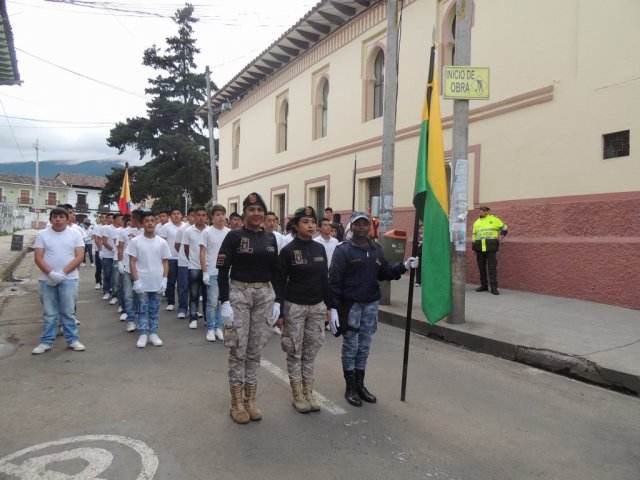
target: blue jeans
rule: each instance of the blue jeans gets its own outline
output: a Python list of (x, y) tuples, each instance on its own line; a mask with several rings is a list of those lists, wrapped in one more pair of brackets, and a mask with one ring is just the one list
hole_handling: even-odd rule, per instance
[(42, 333), (40, 343), (50, 346), (54, 344), (58, 319), (59, 317), (62, 325), (64, 337), (68, 345), (78, 340), (78, 332), (75, 320), (75, 311), (78, 293), (78, 280), (75, 279), (71, 280), (65, 280), (56, 286), (49, 286), (46, 281), (39, 280), (39, 295), (43, 310), (43, 316), (44, 324)]
[(107, 293), (111, 295), (112, 291), (113, 266), (113, 258), (102, 258), (102, 268), (103, 280), (102, 284), (103, 288), (103, 293)]
[(177, 279), (178, 287), (178, 313), (186, 313), (188, 309), (189, 281), (188, 267), (178, 266), (178, 275)]
[(162, 297), (159, 292), (145, 292), (141, 294), (136, 294), (139, 304), (138, 332), (143, 335), (157, 334), (158, 330), (159, 309), (161, 298)]
[(377, 327), (378, 301), (368, 303), (354, 303), (350, 310), (348, 318), (348, 327), (346, 331), (343, 335), (342, 358), (343, 370), (351, 370), (356, 369), (365, 370), (373, 335), (375, 334)]
[(166, 296), (168, 305), (175, 305), (175, 301), (176, 285), (178, 274), (178, 265), (177, 260), (168, 259), (168, 270), (167, 285)]
[(114, 259), (112, 265), (111, 288), (111, 297), (119, 298), (120, 274), (118, 268), (118, 261)]
[(189, 286), (189, 300), (190, 320), (197, 320), (198, 316), (199, 297), (202, 296), (203, 310), (203, 314), (206, 315), (207, 297), (207, 288), (202, 279), (202, 270), (190, 269), (188, 270)]
[(137, 323), (139, 312), (139, 303), (138, 298), (133, 289), (133, 282), (130, 273), (125, 272), (122, 278), (122, 286), (121, 290), (123, 293), (124, 300), (123, 307), (127, 315), (127, 321)]
[(85, 243), (85, 254), (83, 258), (83, 263), (85, 263), (86, 257), (88, 253), (89, 257), (90, 263), (94, 263), (93, 252), (93, 247), (92, 243)]
[(99, 252), (96, 252), (95, 259), (95, 269), (96, 267), (94, 279), (95, 277), (95, 283), (98, 284), (102, 285), (102, 262), (99, 256)]
[(122, 274), (118, 272), (118, 285), (119, 285), (117, 293), (118, 302), (120, 306), (124, 309), (125, 302), (124, 297), (124, 290), (123, 286), (124, 278), (124, 274)]
[(206, 328), (209, 330), (215, 328), (222, 328), (221, 310), (221, 306), (218, 300), (219, 298), (219, 291), (217, 279), (217, 275), (210, 275), (210, 285), (207, 289), (206, 323)]

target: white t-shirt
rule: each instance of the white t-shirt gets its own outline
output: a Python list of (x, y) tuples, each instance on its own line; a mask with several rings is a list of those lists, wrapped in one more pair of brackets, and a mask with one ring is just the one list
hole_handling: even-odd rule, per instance
[(173, 260), (178, 260), (178, 251), (175, 249), (176, 237), (179, 230), (183, 226), (182, 222), (180, 225), (176, 226), (173, 222), (170, 221), (163, 225), (160, 231), (159, 235), (166, 240), (169, 246), (172, 255), (171, 258)]
[(102, 250), (103, 254), (103, 258), (109, 258), (113, 259), (115, 251), (114, 244), (114, 233), (117, 229), (112, 225), (104, 225), (101, 230), (103, 245), (109, 245), (114, 249), (110, 250), (103, 246)]
[(103, 225), (99, 224), (97, 224), (93, 227), (94, 245), (96, 247), (96, 251), (102, 251), (102, 246), (100, 243), (100, 247), (98, 250), (97, 244), (95, 240), (96, 238), (100, 238), (101, 240), (102, 234)]
[[(75, 248), (80, 247), (84, 247), (84, 242), (82, 237), (77, 230), (67, 227), (61, 232), (57, 232), (50, 227), (44, 229), (39, 231), (34, 243), (34, 249), (44, 248), (44, 259), (53, 271), (61, 272), (65, 266), (75, 258)], [(67, 278), (74, 279), (79, 278), (78, 269), (67, 274)], [(48, 276), (41, 271), (39, 280), (48, 280)]]
[(328, 264), (330, 268), (333, 253), (336, 247), (339, 243), (336, 238), (330, 237), (328, 241), (323, 238), (321, 234), (313, 240), (324, 245), (326, 251)]
[(126, 253), (131, 256), (136, 258), (137, 277), (144, 292), (156, 292), (160, 290), (163, 276), (163, 259), (169, 259), (171, 256), (167, 242), (160, 237), (148, 238), (143, 235), (140, 235), (130, 240)]
[(184, 252), (184, 246), (182, 240), (183, 240), (183, 236), (186, 230), (192, 226), (187, 222), (179, 229), (176, 235), (175, 243), (179, 243), (180, 247), (178, 253), (178, 267), (188, 267), (188, 260)]
[(182, 244), (185, 244), (189, 245), (189, 249), (188, 266), (189, 270), (201, 270), (200, 257), (199, 259), (200, 241), (209, 227), (205, 227), (203, 230), (199, 230), (194, 224), (183, 233)]
[(81, 227), (83, 232), (83, 240), (85, 244), (88, 244), (92, 242), (93, 234), (93, 226), (91, 225), (87, 228)]
[(216, 267), (217, 258), (219, 250), (223, 241), (230, 229), (226, 227), (219, 229), (213, 226), (211, 226), (205, 230), (200, 240), (200, 245), (206, 247), (206, 259), (207, 271), (209, 275), (217, 275), (218, 271)]
[(126, 272), (130, 273), (129, 260), (129, 256), (126, 252), (128, 246), (131, 240), (136, 237), (143, 234), (143, 229), (131, 227), (127, 227), (120, 230), (118, 244), (122, 243), (123, 247), (122, 261)]
[(278, 250), (279, 253), (286, 244), (284, 238), (284, 236), (280, 233), (276, 231), (271, 232), (273, 233), (276, 239)]
[(286, 246), (287, 244), (291, 242), (294, 238), (292, 234), (288, 234), (283, 236), (283, 243), (282, 247)]

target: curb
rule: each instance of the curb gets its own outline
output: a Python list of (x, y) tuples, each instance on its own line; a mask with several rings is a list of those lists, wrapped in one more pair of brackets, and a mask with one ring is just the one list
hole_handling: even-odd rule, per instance
[[(478, 352), (485, 353), (561, 375), (614, 390), (623, 393), (640, 397), (640, 376), (625, 373), (603, 367), (592, 361), (580, 356), (539, 348), (517, 345), (495, 339), (484, 337), (438, 325), (430, 325), (423, 321), (412, 319), (412, 332), (427, 337), (449, 343), (462, 346)], [(378, 313), (380, 322), (405, 330), (405, 317), (380, 309)]]
[(34, 239), (30, 239), (31, 243), (29, 246), (24, 246), (21, 252), (16, 252), (15, 256), (10, 262), (3, 266), (0, 272), (0, 281), (9, 282), (15, 281), (12, 275), (13, 271), (31, 249)]

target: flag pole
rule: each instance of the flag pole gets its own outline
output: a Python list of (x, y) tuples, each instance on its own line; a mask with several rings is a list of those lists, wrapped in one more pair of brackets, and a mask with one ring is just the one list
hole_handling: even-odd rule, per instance
[[(414, 287), (415, 273), (415, 269), (410, 269), (409, 284), (407, 307), (407, 313), (405, 321), (405, 334), (402, 377), (401, 394), (401, 401), (405, 402), (406, 394), (406, 389), (408, 366), (409, 349), (411, 329)], [(431, 85), (433, 81), (435, 52), (435, 45), (433, 44), (430, 51), (430, 59), (428, 75), (427, 96), (427, 110), (429, 110), (431, 103), (432, 89)], [(414, 225), (412, 243), (412, 257), (417, 256), (418, 248), (419, 212), (416, 208), (414, 219)], [(421, 287), (422, 289), (422, 279), (420, 279)]]

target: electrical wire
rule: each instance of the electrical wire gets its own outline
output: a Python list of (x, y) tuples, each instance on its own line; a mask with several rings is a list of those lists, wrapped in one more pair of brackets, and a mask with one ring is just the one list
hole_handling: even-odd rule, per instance
[(6, 110), (2, 101), (2, 99), (0, 99), (0, 104), (4, 113), (5, 117), (7, 117), (7, 123), (17, 148), (24, 163), (25, 160), (23, 153), (16, 138), (15, 134), (10, 122), (9, 121)]
[(91, 124), (95, 125), (97, 124), (106, 125), (110, 125), (116, 122), (94, 121), (72, 121), (58, 120), (42, 119), (23, 117), (12, 116), (2, 115), (3, 117), (13, 119), (29, 121), (38, 122), (50, 123), (65, 124)]

